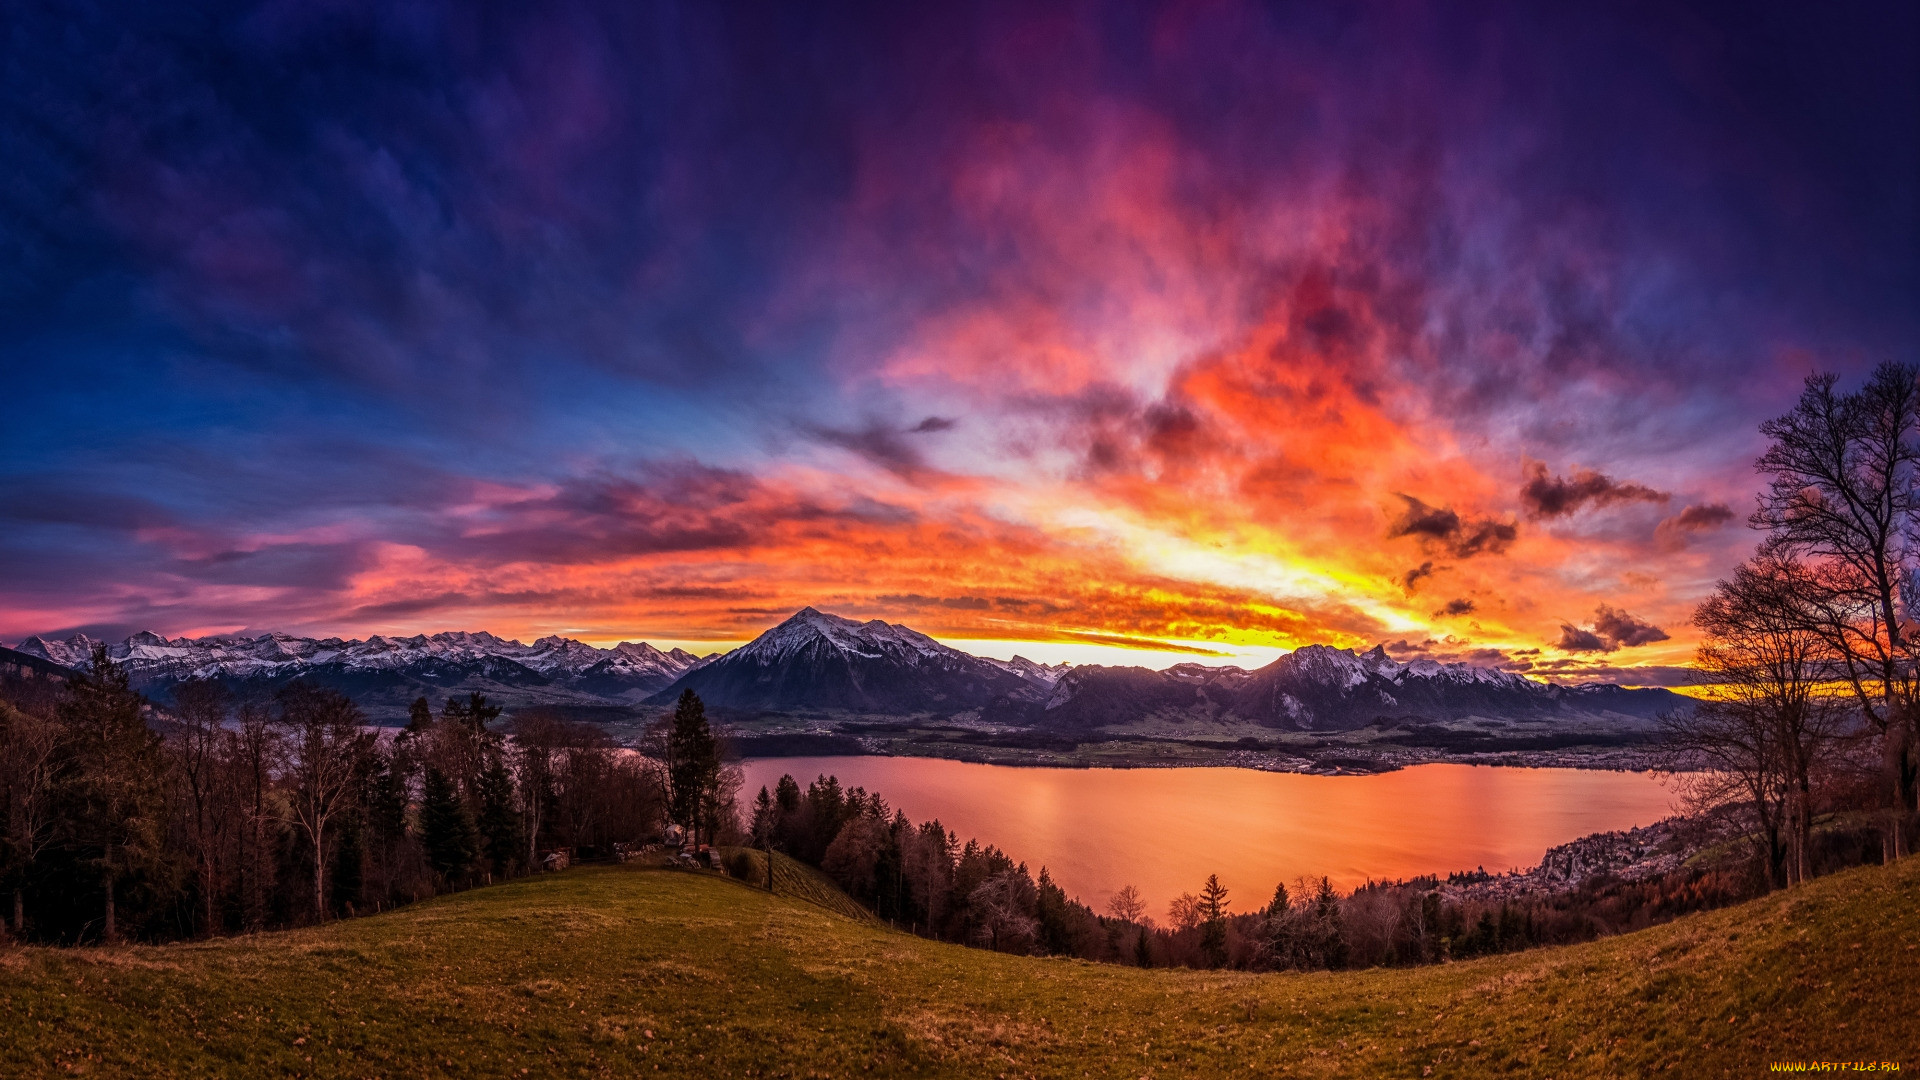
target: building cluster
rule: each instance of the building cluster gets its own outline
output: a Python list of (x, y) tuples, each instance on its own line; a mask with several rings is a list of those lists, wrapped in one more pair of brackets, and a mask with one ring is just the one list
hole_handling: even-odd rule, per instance
[(1630, 881), (1661, 877), (1677, 871), (1702, 850), (1731, 838), (1738, 828), (1726, 816), (1696, 817), (1676, 816), (1641, 828), (1592, 834), (1549, 849), (1539, 865), (1527, 870), (1496, 874), (1481, 872), (1455, 875), (1438, 888), (1443, 898), (1449, 901), (1497, 902), (1573, 891), (1594, 878), (1607, 877)]

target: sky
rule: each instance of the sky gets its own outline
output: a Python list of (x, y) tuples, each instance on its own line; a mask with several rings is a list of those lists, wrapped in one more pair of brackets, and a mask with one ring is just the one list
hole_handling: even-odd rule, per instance
[(1920, 360), (1920, 10), (1908, 4), (597, 4), (337, 3), (30, 5), (10, 13), (0, 53), (0, 636), (259, 633), (359, 636), (462, 629), (725, 648), (804, 607), (903, 623), (987, 655), (1115, 663), (1256, 662), (1309, 642), (1486, 663), (1545, 677), (1677, 684), (1697, 642), (1690, 611), (1750, 550), (1758, 422), (1787, 409), (1808, 373)]

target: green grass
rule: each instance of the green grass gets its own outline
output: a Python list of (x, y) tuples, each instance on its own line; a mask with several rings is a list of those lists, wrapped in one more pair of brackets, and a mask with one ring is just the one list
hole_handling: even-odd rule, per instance
[(585, 868), (438, 899), (382, 916), (257, 937), (158, 947), (0, 950), (0, 1076), (584, 1076), (685, 1075), (1184, 1076), (1483, 1076), (1753, 1076), (1774, 1059), (1893, 1060), (1920, 1070), (1920, 858), (1825, 878), (1793, 892), (1597, 943), (1414, 970), (1272, 975), (1155, 971), (1006, 956), (932, 943), (711, 875), (625, 867)]
[(750, 871), (743, 880), (749, 884), (765, 888), (767, 861), (769, 855), (774, 861), (773, 893), (780, 896), (801, 899), (853, 920), (865, 922), (877, 921), (869, 911), (848, 895), (827, 874), (779, 852), (768, 853), (749, 848), (726, 848), (725, 853), (731, 859), (743, 853), (750, 866)]

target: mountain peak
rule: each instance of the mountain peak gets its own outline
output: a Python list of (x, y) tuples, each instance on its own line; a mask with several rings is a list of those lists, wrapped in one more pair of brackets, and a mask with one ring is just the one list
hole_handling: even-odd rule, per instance
[(911, 628), (877, 619), (861, 622), (807, 606), (735, 651), (690, 668), (675, 684), (648, 700), (661, 704), (689, 686), (714, 706), (748, 709), (823, 708), (870, 712), (958, 712), (1014, 697), (1031, 697), (1039, 693), (1034, 680), (1012, 671), (1004, 664), (952, 649)]

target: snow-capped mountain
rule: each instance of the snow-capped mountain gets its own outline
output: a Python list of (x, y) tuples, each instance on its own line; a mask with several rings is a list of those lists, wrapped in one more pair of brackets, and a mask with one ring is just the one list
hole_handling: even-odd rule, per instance
[(1016, 654), (1011, 660), (1003, 661), (991, 658), (982, 658), (988, 663), (1033, 682), (1037, 685), (1051, 689), (1072, 665), (1064, 661), (1053, 665), (1044, 665)]
[[(624, 642), (605, 650), (566, 637), (548, 636), (527, 644), (482, 632), (454, 632), (399, 638), (376, 635), (367, 639), (307, 638), (278, 633), (249, 637), (233, 635), (171, 639), (143, 631), (108, 647), (109, 656), (126, 668), (135, 686), (163, 697), (169, 686), (192, 677), (275, 685), (296, 678), (308, 678), (352, 692), (377, 714), (404, 698), (477, 688), (509, 703), (587, 705), (630, 704), (668, 684), (700, 661), (680, 648), (666, 653), (647, 643)], [(62, 641), (33, 636), (20, 643), (17, 651), (73, 669), (88, 668), (96, 642), (80, 634)]]
[(667, 704), (691, 687), (709, 706), (738, 710), (835, 710), (906, 715), (925, 712), (956, 713), (1000, 702), (1036, 702), (1045, 695), (1044, 685), (1003, 665), (950, 648), (908, 627), (876, 620), (863, 623), (807, 608), (740, 648), (690, 670), (650, 700)]
[[(477, 690), (510, 707), (557, 706), (626, 717), (670, 702), (690, 687), (711, 706), (735, 712), (842, 712), (899, 716), (979, 713), (997, 724), (1061, 733), (1134, 723), (1145, 718), (1221, 720), (1300, 730), (1345, 730), (1383, 719), (1618, 717), (1648, 719), (1685, 703), (1665, 690), (1631, 690), (1609, 685), (1573, 687), (1536, 682), (1504, 670), (1424, 659), (1398, 663), (1379, 648), (1363, 653), (1319, 645), (1306, 646), (1256, 670), (1185, 663), (1158, 671), (1135, 667), (1045, 665), (1020, 657), (1003, 661), (972, 656), (900, 624), (847, 619), (808, 607), (731, 653), (706, 658), (629, 641), (606, 650), (554, 635), (526, 644), (481, 631), (347, 640), (275, 634), (168, 639), (145, 631), (108, 647), (109, 654), (126, 666), (135, 686), (164, 700), (171, 685), (187, 678), (212, 678), (268, 690), (294, 678), (311, 679), (349, 692), (376, 719), (404, 718), (408, 702)], [(62, 641), (33, 636), (18, 644), (19, 653), (69, 668), (88, 667), (95, 642), (77, 634)]]
[(1683, 704), (1683, 699), (1665, 690), (1628, 690), (1617, 686), (1569, 687), (1536, 682), (1510, 672), (1462, 663), (1443, 664), (1426, 658), (1397, 663), (1379, 647), (1364, 653), (1311, 644), (1256, 670), (1184, 664), (1158, 672), (1140, 668), (1079, 667), (1061, 676), (1046, 704), (1048, 727), (1098, 727), (1122, 723), (1150, 714), (1239, 719), (1271, 727), (1307, 730), (1346, 730), (1382, 719), (1409, 717), (1448, 719), (1471, 716), (1518, 718), (1611, 713), (1647, 719)]

